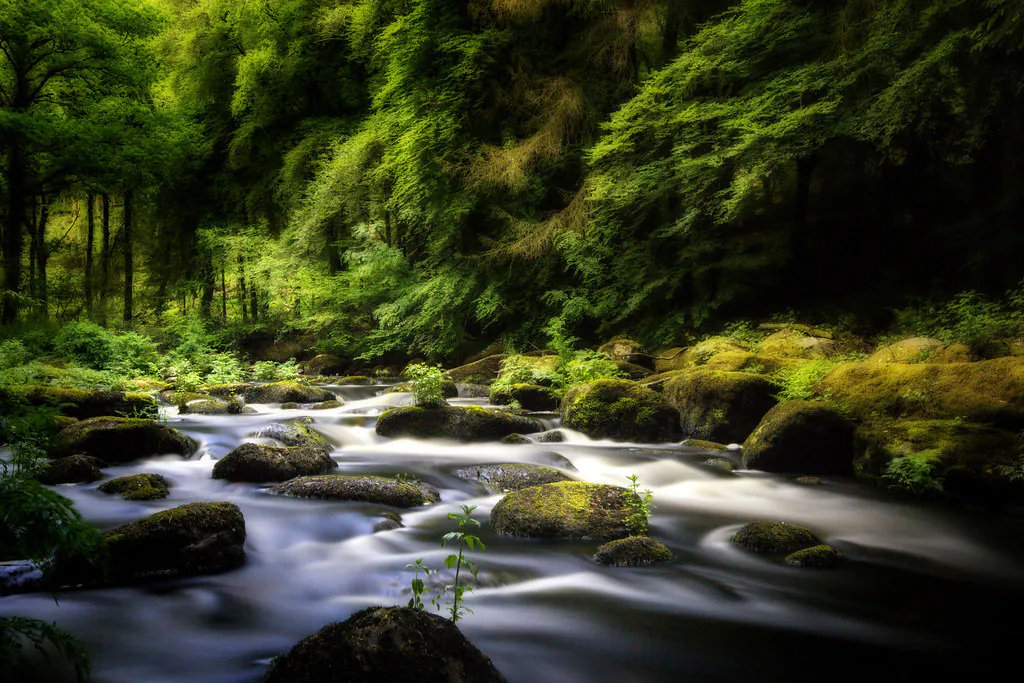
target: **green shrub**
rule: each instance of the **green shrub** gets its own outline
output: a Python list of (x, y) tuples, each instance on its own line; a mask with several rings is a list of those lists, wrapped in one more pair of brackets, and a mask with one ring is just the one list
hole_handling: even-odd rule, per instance
[(605, 378), (622, 377), (626, 375), (613, 360), (604, 354), (589, 350), (582, 350), (575, 353), (575, 357), (561, 368), (564, 379), (564, 386), (568, 388), (600, 379)]
[(105, 368), (113, 358), (112, 337), (111, 333), (93, 322), (74, 322), (61, 329), (54, 338), (54, 349), (61, 357), (79, 362), (87, 367), (98, 370)]
[(253, 364), (252, 371), (252, 377), (258, 381), (275, 381), (292, 380), (297, 379), (300, 375), (298, 363), (295, 358), (292, 358), (283, 363), (277, 363), (273, 361), (260, 361)]
[(413, 381), (413, 392), (416, 403), (423, 406), (434, 406), (446, 404), (443, 394), (443, 388), (448, 379), (446, 372), (438, 366), (432, 366), (421, 363), (416, 363), (408, 366), (403, 373)]
[(113, 373), (129, 378), (153, 376), (157, 373), (160, 359), (160, 355), (157, 346), (150, 338), (134, 332), (128, 332), (113, 336), (110, 341), (111, 359), (107, 367)]
[(21, 340), (15, 339), (8, 339), (0, 342), (0, 370), (4, 370), (25, 364), (29, 361), (30, 355), (27, 349)]
[(962, 343), (981, 356), (996, 355), (1001, 351), (995, 344), (1000, 340), (1024, 336), (1024, 281), (1016, 288), (1011, 290), (1000, 300), (991, 300), (974, 291), (962, 292), (945, 304), (927, 303), (897, 311), (896, 333), (910, 333), (936, 337), (950, 343)]
[(771, 375), (769, 379), (780, 388), (775, 397), (781, 402), (792, 400), (809, 400), (816, 397), (813, 387), (837, 365), (839, 361), (830, 359), (819, 359), (782, 369)]

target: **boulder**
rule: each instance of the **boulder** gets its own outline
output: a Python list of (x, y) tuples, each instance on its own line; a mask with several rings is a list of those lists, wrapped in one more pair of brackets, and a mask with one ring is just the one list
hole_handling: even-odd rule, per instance
[(101, 492), (109, 494), (118, 494), (125, 500), (133, 501), (162, 499), (169, 495), (169, 484), (165, 478), (157, 474), (138, 474), (116, 478), (106, 482), (98, 487)]
[(371, 386), (376, 384), (375, 380), (369, 377), (361, 375), (348, 375), (333, 379), (334, 383), (345, 386)]
[(725, 474), (731, 474), (735, 469), (733, 462), (725, 458), (719, 457), (705, 459), (702, 464), (706, 469)]
[(761, 356), (772, 356), (791, 357), (809, 359), (820, 359), (832, 357), (842, 352), (842, 346), (833, 339), (810, 335), (797, 329), (785, 329), (774, 333), (763, 340), (758, 347), (758, 351)]
[(506, 358), (506, 354), (495, 354), (474, 362), (448, 370), (449, 375), (456, 383), (490, 385), (500, 374), (502, 361)]
[(592, 438), (603, 438), (644, 443), (656, 443), (680, 440), (681, 432), (678, 413), (662, 395), (627, 380), (613, 379), (602, 379), (575, 388), (567, 393), (562, 404), (562, 426), (580, 431)]
[(601, 346), (596, 350), (615, 360), (642, 367), (653, 371), (656, 363), (654, 357), (647, 353), (641, 344), (627, 338), (616, 338)]
[[(522, 537), (612, 540), (631, 536), (631, 518), (635, 512), (628, 497), (636, 495), (622, 487), (571, 481), (529, 487), (509, 493), (493, 507), (490, 519), (493, 527), (499, 534)], [(633, 529), (639, 532), (646, 532), (646, 521), (643, 529)]]
[(204, 391), (211, 396), (228, 399), (238, 397), (257, 386), (251, 383), (229, 383), (227, 384), (216, 384), (203, 387)]
[(619, 360), (614, 362), (619, 371), (621, 377), (635, 381), (643, 379), (653, 374), (652, 370), (644, 366)]
[(285, 446), (305, 446), (331, 450), (331, 444), (319, 433), (310, 426), (315, 422), (310, 416), (290, 419), (277, 423), (273, 423), (250, 435), (257, 438), (268, 438), (276, 440)]
[(728, 337), (710, 337), (686, 349), (678, 358), (672, 369), (679, 369), (705, 365), (718, 354), (730, 352), (739, 352), (750, 353), (750, 346), (744, 342)]
[(833, 568), (842, 562), (842, 555), (834, 548), (828, 545), (820, 544), (790, 553), (783, 559), (784, 563), (791, 566), (813, 568)]
[(94, 457), (82, 455), (73, 455), (52, 461), (42, 468), (35, 478), (42, 483), (50, 485), (81, 483), (87, 483), (100, 480), (104, 477), (100, 467), (106, 464)]
[(535, 441), (538, 443), (561, 443), (565, 441), (565, 435), (561, 430), (555, 429), (536, 434)]
[(731, 538), (732, 543), (744, 549), (758, 554), (771, 555), (787, 555), (803, 549), (819, 545), (820, 541), (805, 527), (777, 521), (756, 521), (743, 525)]
[(913, 337), (880, 347), (870, 356), (865, 361), (873, 363), (912, 363), (935, 362), (971, 362), (968, 347), (961, 345), (949, 345), (938, 339), (919, 337)]
[(331, 376), (329, 375), (342, 376), (348, 373), (349, 369), (352, 365), (351, 361), (332, 354), (320, 354), (303, 364), (303, 374), (318, 376), (322, 375)]
[(516, 433), (507, 436), (501, 439), (501, 443), (509, 445), (522, 445), (535, 443), (526, 436)]
[(767, 413), (756, 429), (743, 444), (743, 461), (746, 468), (772, 472), (826, 475), (852, 475), (853, 436), (854, 426), (848, 418), (826, 403), (814, 401), (795, 400), (778, 405)]
[(474, 384), (458, 383), (456, 386), (458, 398), (488, 398), (490, 395), (490, 390), (487, 385), (479, 384)]
[(124, 463), (148, 456), (172, 453), (188, 457), (196, 451), (198, 444), (189, 437), (176, 430), (156, 421), (145, 419), (110, 417), (95, 417), (78, 422), (65, 428), (57, 435), (51, 455), (57, 458), (75, 454), (91, 455), (111, 463)]
[(337, 399), (335, 395), (323, 388), (308, 386), (295, 381), (284, 381), (269, 384), (252, 386), (243, 392), (243, 398), (248, 403), (284, 403), (288, 402), (305, 403), (313, 403)]
[(324, 474), (339, 467), (326, 449), (315, 447), (278, 447), (252, 443), (244, 443), (215, 463), (212, 474), (214, 479), (223, 479), (234, 482), (282, 482), (294, 477)]
[(436, 614), (404, 607), (370, 607), (356, 613), (343, 622), (330, 624), (298, 643), (287, 653), (276, 658), (262, 683), (337, 683), (377, 683), (415, 681), (419, 683), (506, 683), (488, 658), (464, 637), (453, 622)]
[(411, 406), (392, 409), (383, 413), (377, 420), (376, 431), (378, 435), (393, 438), (407, 437), (426, 438), (450, 438), (462, 441), (495, 441), (514, 433), (527, 434), (543, 431), (543, 424), (533, 419), (475, 406), (457, 407), (446, 406), (434, 407)]
[(762, 376), (739, 372), (724, 372), (706, 369), (695, 368), (678, 373), (665, 383), (663, 393), (669, 404), (679, 412), (682, 428), (685, 435), (701, 439), (727, 443), (742, 442), (757, 426), (766, 413), (776, 404), (775, 394), (778, 388)]
[(654, 372), (659, 374), (681, 369), (687, 366), (687, 362), (684, 355), (687, 349), (684, 347), (674, 347), (664, 351), (654, 357)]
[(51, 406), (59, 410), (62, 415), (84, 420), (90, 418), (105, 416), (123, 416), (156, 418), (158, 414), (157, 404), (150, 394), (28, 385), (30, 386), (0, 386), (0, 409), (7, 405), (26, 404), (33, 407)]
[[(442, 382), (441, 389), (442, 398), (446, 399), (451, 398), (455, 398), (459, 396), (459, 391), (455, 382), (449, 379)], [(415, 391), (415, 382), (411, 381), (407, 381), (393, 385), (387, 389), (385, 393), (407, 393)]]
[(214, 399), (205, 399), (194, 401), (179, 405), (179, 414), (220, 415), (254, 414), (256, 411), (246, 406), (237, 398), (234, 397), (226, 401)]
[(314, 410), (325, 410), (338, 408), (344, 405), (342, 401), (335, 399), (312, 404), (308, 409)]
[(553, 390), (539, 385), (521, 383), (508, 386), (492, 386), (490, 392), (490, 402), (495, 405), (508, 405), (517, 401), (522, 408), (532, 411), (551, 411), (557, 409), (559, 401), (557, 396)]
[(698, 449), (704, 451), (724, 451), (728, 450), (728, 446), (724, 444), (712, 441), (696, 439), (687, 439), (683, 441), (682, 445), (691, 448)]
[(488, 492), (492, 494), (518, 490), (533, 486), (563, 481), (570, 481), (569, 477), (554, 468), (533, 464), (508, 463), (510, 464), (486, 465), (478, 466), (456, 470), (453, 474), (460, 479), (464, 479), (480, 481)]
[(329, 500), (369, 502), (403, 508), (410, 508), (439, 502), (440, 498), (437, 488), (421, 482), (406, 481), (391, 477), (364, 475), (351, 475), (332, 474), (317, 476), (303, 476), (292, 479), (269, 489), (268, 493), (285, 496)]
[(598, 547), (593, 559), (596, 563), (603, 566), (622, 567), (636, 567), (668, 562), (672, 559), (672, 552), (661, 543), (651, 538), (644, 536), (633, 536), (622, 539), (615, 540)]

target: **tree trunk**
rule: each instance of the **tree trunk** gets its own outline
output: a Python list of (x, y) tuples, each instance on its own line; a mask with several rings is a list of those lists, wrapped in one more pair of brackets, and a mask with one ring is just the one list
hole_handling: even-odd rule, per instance
[(210, 320), (212, 317), (212, 306), (216, 284), (213, 264), (209, 255), (203, 254), (203, 273), (200, 315), (205, 320)]
[(227, 323), (227, 298), (225, 266), (222, 263), (221, 270), (221, 283), (222, 305), (222, 317), (225, 324)]
[(109, 280), (110, 240), (110, 198), (108, 193), (104, 192), (101, 195), (101, 241), (100, 264), (100, 280), (99, 293), (100, 323), (106, 325), (106, 301), (108, 292)]
[(247, 299), (247, 291), (244, 266), (244, 256), (238, 255), (239, 273), (238, 284), (243, 324), (248, 322)]
[(253, 322), (255, 322), (259, 319), (258, 298), (258, 289), (256, 286), (254, 281), (251, 281), (249, 286), (250, 302), (250, 317)]
[(48, 305), (47, 264), (49, 254), (46, 242), (46, 229), (48, 221), (48, 204), (45, 197), (40, 197), (41, 205), (38, 224), (35, 232), (37, 267), (36, 271), (37, 281), (37, 297), (39, 301), (40, 313), (44, 319), (48, 317), (49, 311)]
[(3, 244), (4, 262), (4, 288), (2, 306), (0, 310), (0, 324), (7, 325), (13, 324), (17, 321), (19, 309), (19, 295), (21, 291), (21, 261), (23, 248), (22, 231), (25, 220), (25, 174), (24, 161), (20, 146), (16, 141), (8, 146), (5, 172), (8, 198)]
[(87, 195), (87, 240), (84, 279), (85, 301), (85, 307), (88, 317), (92, 317), (93, 294), (92, 287), (93, 252), (94, 244), (95, 219), (94, 208), (95, 196), (91, 191)]
[(124, 278), (123, 322), (131, 323), (133, 317), (133, 243), (132, 234), (133, 212), (133, 190), (127, 190), (124, 195), (123, 222)]

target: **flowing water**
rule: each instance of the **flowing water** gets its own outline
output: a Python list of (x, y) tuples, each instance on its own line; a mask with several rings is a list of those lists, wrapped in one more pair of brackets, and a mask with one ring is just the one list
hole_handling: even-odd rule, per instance
[[(1020, 641), (1024, 586), (1019, 521), (930, 508), (849, 482), (826, 480), (817, 488), (758, 472), (717, 473), (700, 466), (709, 454), (688, 448), (592, 441), (570, 431), (565, 443), (525, 445), (475, 444), (376, 437), (375, 416), (409, 395), (375, 395), (379, 387), (330, 387), (346, 400), (345, 407), (324, 411), (282, 411), (273, 406), (256, 406), (259, 414), (244, 416), (178, 416), (169, 408), (169, 423), (202, 443), (194, 458), (158, 457), (107, 470), (108, 477), (145, 472), (162, 473), (173, 485), (169, 499), (151, 503), (126, 502), (96, 491), (97, 484), (58, 487), (90, 521), (105, 529), (191, 501), (231, 501), (243, 509), (247, 530), (247, 565), (233, 572), (151, 585), (63, 593), (57, 602), (43, 593), (0, 598), (0, 614), (20, 614), (54, 621), (83, 640), (92, 655), (95, 681), (130, 683), (239, 682), (260, 680), (271, 658), (322, 626), (372, 604), (405, 604), (412, 573), (404, 567), (418, 558), (437, 568), (448, 553), (438, 541), (454, 524), (446, 517), (463, 503), (474, 504), (487, 550), (472, 554), (480, 569), (479, 585), (466, 599), (472, 611), (459, 626), (512, 683), (560, 681), (565, 683), (847, 679), (853, 675), (892, 680), (905, 673), (910, 680), (960, 667), (978, 673)], [(632, 472), (655, 494), (651, 533), (675, 553), (671, 564), (635, 569), (600, 568), (591, 559), (598, 542), (540, 542), (497, 536), (486, 521), (499, 497), (450, 473), (461, 466), (507, 462), (551, 464), (584, 481), (624, 485)], [(373, 534), (382, 506), (272, 497), (256, 486), (211, 480), (212, 464), (264, 425), (302, 414), (314, 416), (316, 428), (332, 442), (342, 473), (407, 473), (439, 488), (442, 503), (402, 513), (404, 528)], [(756, 519), (776, 519), (805, 525), (844, 553), (848, 562), (834, 570), (792, 569), (731, 547), (728, 537), (740, 524)], [(483, 404), (483, 400), (455, 399), (454, 404)]]

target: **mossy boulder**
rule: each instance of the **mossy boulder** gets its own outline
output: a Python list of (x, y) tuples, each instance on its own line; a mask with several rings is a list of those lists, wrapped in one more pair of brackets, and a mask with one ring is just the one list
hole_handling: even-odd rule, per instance
[(474, 466), (457, 470), (452, 474), (461, 479), (474, 480), (481, 482), (489, 493), (499, 493), (518, 490), (533, 486), (571, 480), (568, 476), (553, 468), (534, 464), (509, 463), (505, 464)]
[(156, 393), (156, 400), (161, 403), (167, 405), (180, 405), (205, 400), (210, 400), (211, 396), (203, 393), (195, 392), (179, 391), (172, 389), (166, 389)]
[(572, 389), (566, 394), (562, 404), (562, 426), (579, 431), (591, 437), (645, 443), (673, 442), (681, 438), (679, 414), (662, 395), (628, 380), (602, 379)]
[(791, 357), (809, 359), (819, 359), (828, 358), (842, 353), (844, 349), (840, 343), (833, 339), (810, 335), (797, 329), (784, 329), (770, 335), (761, 342), (758, 348), (759, 355), (767, 357), (774, 356)]
[(707, 451), (728, 451), (728, 446), (727, 445), (717, 442), (707, 440), (695, 439), (685, 439), (682, 445), (691, 448)]
[(614, 361), (615, 365), (623, 377), (635, 381), (643, 379), (652, 375), (653, 371), (647, 367), (624, 361)]
[(731, 474), (735, 469), (734, 463), (728, 459), (720, 457), (715, 457), (713, 458), (709, 458), (703, 461), (702, 466), (709, 470), (725, 474)]
[(516, 434), (511, 434), (501, 439), (501, 443), (509, 445), (525, 445), (535, 443), (530, 439), (522, 434), (514, 433)]
[(308, 386), (295, 381), (284, 381), (269, 384), (252, 386), (243, 392), (243, 398), (248, 403), (285, 403), (289, 402), (302, 403), (313, 403), (331, 400), (335, 400), (336, 396), (328, 390), (318, 387)]
[(475, 406), (457, 407), (446, 406), (436, 407), (408, 406), (385, 411), (377, 420), (376, 433), (381, 436), (392, 438), (410, 437), (421, 438), (448, 438), (464, 441), (497, 441), (513, 433), (528, 434), (543, 431), (543, 424), (533, 419)]
[(654, 356), (654, 373), (659, 374), (681, 369), (688, 366), (688, 364), (684, 355), (687, 349), (684, 347), (674, 347), (669, 349), (665, 350)]
[(561, 430), (555, 429), (537, 434), (535, 438), (537, 443), (561, 443), (565, 441), (565, 435)]
[(639, 342), (626, 338), (616, 338), (600, 346), (597, 351), (606, 355), (615, 360), (642, 367), (648, 370), (654, 370), (655, 360)]
[(838, 365), (815, 385), (814, 391), (840, 404), (858, 419), (869, 420), (879, 417), (897, 417), (960, 418), (969, 422), (992, 423), (996, 426), (1016, 430), (1024, 429), (1024, 358), (1006, 357), (970, 363), (844, 363)]
[(918, 337), (905, 339), (880, 347), (866, 359), (866, 362), (879, 363), (970, 362), (971, 360), (969, 349), (961, 344), (949, 345), (938, 339)]
[(340, 377), (336, 380), (336, 384), (350, 386), (371, 386), (376, 384), (375, 380), (369, 377), (361, 375), (349, 375)]
[(313, 429), (314, 420), (309, 417), (302, 417), (271, 424), (250, 435), (259, 438), (271, 438), (285, 446), (308, 446), (329, 450), (331, 445), (324, 436)]
[(596, 563), (603, 566), (620, 567), (630, 567), (645, 566), (672, 561), (672, 552), (660, 542), (646, 536), (633, 536), (622, 539), (615, 540), (598, 547), (593, 559)]
[(45, 484), (51, 485), (94, 482), (105, 478), (100, 467), (106, 464), (94, 457), (83, 455), (73, 455), (55, 460), (49, 463), (36, 475), (36, 479)]
[(51, 406), (58, 409), (63, 415), (83, 420), (96, 417), (109, 416), (158, 417), (158, 409), (155, 399), (148, 393), (123, 392), (27, 385), (28, 386), (0, 386), (0, 407), (22, 404), (34, 407)]
[(95, 417), (78, 422), (61, 430), (55, 439), (52, 457), (63, 457), (76, 454), (92, 455), (111, 463), (124, 463), (148, 456), (165, 454), (192, 455), (199, 446), (194, 440), (178, 431), (156, 421), (145, 419), (110, 417)]
[(747, 343), (728, 337), (711, 337), (688, 348), (680, 355), (676, 367), (671, 369), (680, 369), (705, 365), (714, 357), (721, 353), (738, 352), (750, 353), (750, 347)]
[(186, 415), (190, 414), (203, 415), (227, 415), (254, 414), (256, 411), (242, 403), (236, 396), (225, 401), (216, 399), (204, 399), (190, 402), (179, 405), (179, 414)]
[(414, 681), (418, 683), (506, 683), (487, 657), (465, 638), (452, 621), (430, 612), (403, 607), (370, 607), (356, 613), (343, 622), (329, 624), (316, 633), (302, 640), (287, 653), (276, 658), (262, 683), (337, 683), (378, 683)]
[(473, 362), (448, 370), (449, 376), (457, 383), (489, 385), (496, 380), (501, 370), (501, 364), (507, 356), (503, 354), (495, 354)]
[(437, 488), (421, 482), (414, 482), (379, 476), (330, 474), (330, 475), (297, 477), (269, 489), (268, 493), (284, 496), (327, 500), (368, 502), (403, 508), (411, 508), (438, 502), (440, 498)]
[(846, 476), (853, 474), (852, 462), (854, 425), (848, 418), (825, 402), (796, 400), (778, 405), (768, 412), (754, 431), (743, 443), (744, 467), (771, 472)]
[(223, 479), (234, 482), (282, 482), (294, 477), (324, 474), (338, 468), (337, 464), (330, 456), (326, 449), (317, 447), (280, 447), (251, 443), (244, 443), (216, 462), (212, 473), (213, 479)]
[(170, 485), (162, 475), (145, 473), (120, 477), (106, 482), (98, 487), (101, 492), (109, 494), (119, 494), (123, 499), (131, 501), (154, 500), (168, 497)]
[(495, 405), (508, 405), (517, 401), (522, 408), (532, 411), (551, 411), (557, 409), (559, 402), (557, 394), (550, 388), (532, 384), (520, 383), (509, 386), (496, 387), (492, 386), (490, 393), (490, 402)]
[(459, 398), (489, 398), (490, 394), (490, 390), (487, 385), (479, 384), (458, 383), (456, 386)]
[(304, 374), (311, 375), (342, 376), (347, 374), (353, 362), (332, 354), (320, 354), (303, 364), (302, 370)]
[(774, 395), (777, 391), (776, 387), (764, 377), (748, 373), (718, 371), (706, 369), (692, 369), (677, 374), (664, 385), (663, 393), (669, 404), (679, 412), (682, 428), (685, 435), (701, 439), (727, 443), (741, 442), (754, 430), (765, 415), (776, 403)]
[(785, 564), (796, 567), (819, 568), (831, 568), (840, 564), (843, 558), (839, 551), (828, 545), (820, 544), (790, 553), (783, 560)]
[(341, 401), (336, 399), (316, 403), (310, 406), (310, 410), (326, 410), (338, 408), (345, 404)]
[[(613, 540), (631, 535), (631, 520), (634, 510), (628, 497), (635, 495), (622, 487), (571, 481), (529, 487), (509, 493), (496, 504), (491, 513), (491, 524), (498, 533), (517, 537), (580, 539)], [(646, 532), (646, 528), (632, 531)]]
[(257, 386), (251, 383), (229, 383), (225, 384), (205, 385), (202, 390), (211, 396), (226, 399), (238, 397)]
[(743, 525), (731, 538), (732, 543), (744, 549), (758, 554), (783, 556), (807, 548), (821, 544), (810, 530), (805, 527), (777, 521), (756, 521)]

